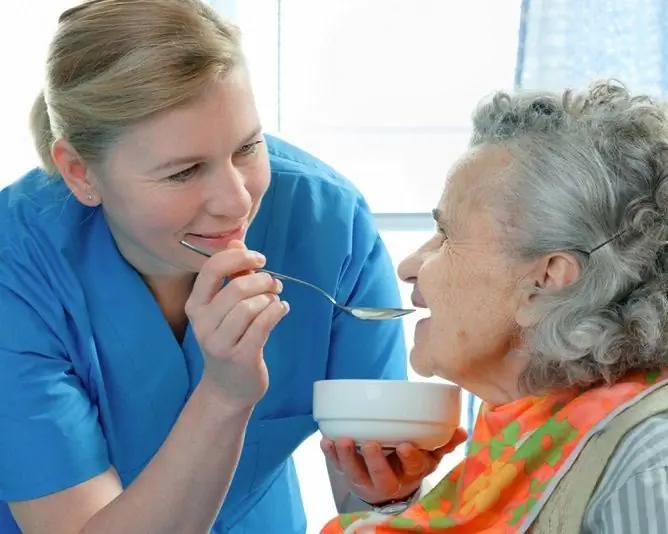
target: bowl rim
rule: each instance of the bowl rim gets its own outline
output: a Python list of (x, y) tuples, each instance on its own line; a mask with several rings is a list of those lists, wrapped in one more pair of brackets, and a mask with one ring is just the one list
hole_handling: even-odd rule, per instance
[(399, 385), (399, 387), (410, 387), (434, 389), (448, 389), (462, 391), (462, 387), (454, 383), (446, 382), (438, 382), (416, 381), (397, 379), (323, 379), (314, 382), (314, 386), (329, 384), (338, 385), (349, 384), (372, 385)]

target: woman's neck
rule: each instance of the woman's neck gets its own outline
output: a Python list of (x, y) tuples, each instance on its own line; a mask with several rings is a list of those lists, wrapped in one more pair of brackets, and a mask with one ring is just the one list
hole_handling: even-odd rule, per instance
[(526, 360), (520, 356), (517, 352), (513, 351), (507, 355), (501, 360), (476, 371), (469, 376), (462, 377), (456, 382), (462, 387), (492, 406), (498, 406), (510, 403), (525, 396), (519, 388), (519, 379), (526, 366)]
[(194, 281), (196, 275), (191, 273), (177, 276), (159, 276), (143, 277), (144, 281), (153, 295), (172, 330), (178, 342), (182, 343), (188, 323), (188, 319), (185, 310), (185, 304), (191, 292)]

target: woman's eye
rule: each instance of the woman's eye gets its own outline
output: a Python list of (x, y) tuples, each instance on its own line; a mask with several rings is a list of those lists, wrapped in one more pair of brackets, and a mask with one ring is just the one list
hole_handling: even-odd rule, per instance
[(261, 141), (257, 141), (243, 145), (237, 152), (236, 155), (243, 156), (247, 156), (256, 154), (259, 147), (257, 146), (264, 142), (260, 140)]
[(192, 166), (179, 172), (169, 176), (168, 180), (176, 182), (184, 182), (190, 179), (196, 172), (200, 167), (199, 163)]

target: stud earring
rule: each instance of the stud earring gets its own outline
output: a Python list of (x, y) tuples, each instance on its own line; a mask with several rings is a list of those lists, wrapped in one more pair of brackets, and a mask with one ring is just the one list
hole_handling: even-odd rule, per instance
[(88, 201), (92, 201), (93, 200), (93, 196), (90, 194), (88, 194), (86, 198), (87, 198)]

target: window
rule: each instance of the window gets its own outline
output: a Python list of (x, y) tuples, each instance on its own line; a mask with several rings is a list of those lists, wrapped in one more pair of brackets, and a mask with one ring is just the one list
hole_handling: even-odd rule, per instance
[(0, 37), (0, 63), (3, 69), (0, 108), (3, 123), (2, 147), (3, 163), (0, 178), (0, 188), (14, 181), (37, 164), (37, 157), (28, 128), (28, 116), (32, 104), (43, 84), (44, 66), (48, 44), (57, 26), (57, 20), (61, 12), (75, 3), (71, 0), (40, 0), (28, 2), (16, 2), (11, 8), (10, 23), (4, 24)]
[(495, 89), (509, 89), (513, 84), (519, 17), (519, 0), (474, 0), (455, 4), (438, 0), (366, 0), (334, 2), (330, 0), (259, 0), (237, 3), (233, 16), (242, 29), (258, 100), (267, 129), (329, 161), (359, 186), (377, 213), (427, 212), (440, 193), (448, 165), (465, 149), (468, 139), (470, 113), (481, 96)]

